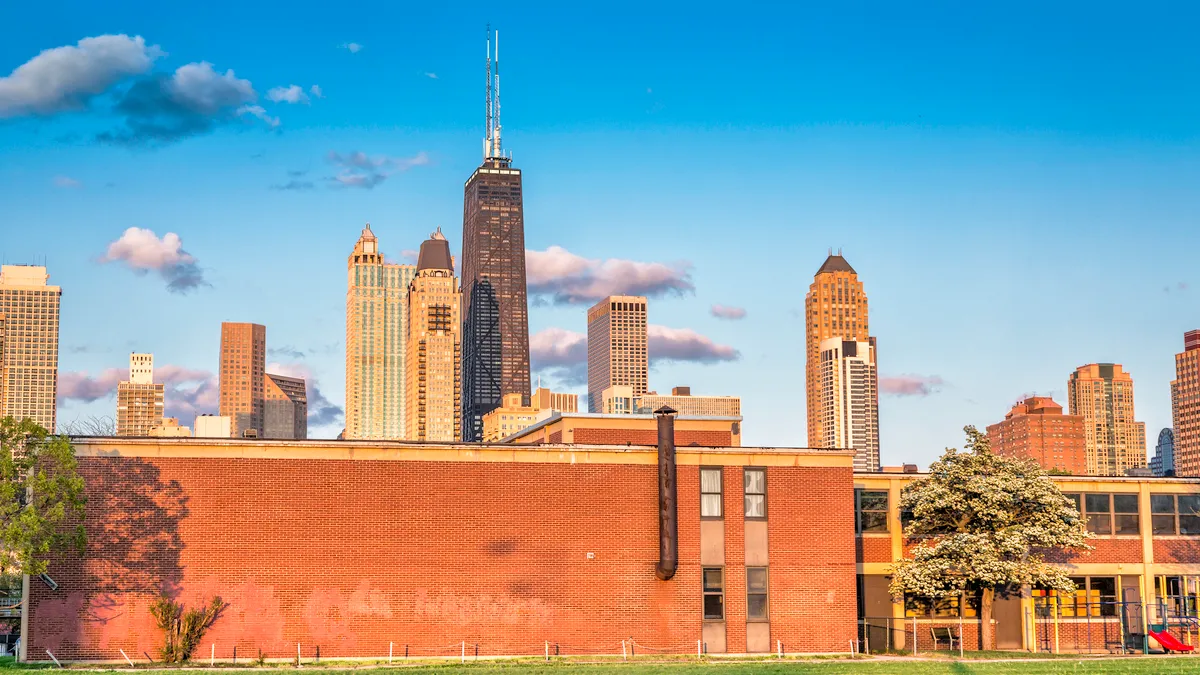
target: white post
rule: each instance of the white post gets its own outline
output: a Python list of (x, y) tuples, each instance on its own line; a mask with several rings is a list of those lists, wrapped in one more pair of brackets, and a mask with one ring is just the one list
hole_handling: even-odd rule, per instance
[(124, 649), (119, 649), (119, 650), (123, 657), (124, 657), (131, 667), (134, 667), (134, 665), (130, 658), (127, 655), (123, 650)]
[(301, 643), (297, 642), (297, 664), (299, 665), (301, 662)]
[(914, 615), (913, 622), (913, 644), (912, 653), (915, 657), (918, 653), (918, 647), (917, 640), (918, 636), (917, 629), (917, 620)]
[[(960, 645), (960, 658), (964, 658), (963, 631), (963, 622), (962, 611), (960, 611), (960, 626), (959, 637), (958, 637)], [(981, 618), (980, 625), (980, 630), (983, 631), (983, 624)]]
[(782, 658), (782, 645), (781, 640), (777, 640), (777, 654), (778, 658)]
[(465, 664), (465, 641), (463, 641), (461, 645), (462, 650), (461, 655), (461, 662)]
[(388, 663), (391, 664), (393, 659), (393, 656), (394, 642), (389, 642), (389, 656)]
[(548, 663), (549, 659), (548, 646), (548, 641), (546, 641), (545, 644), (545, 659)]
[(63, 668), (61, 664), (53, 654), (47, 649), (46, 648), (46, 652), (54, 662), (60, 669)]
[(702, 640), (698, 638), (697, 643), (697, 655), (699, 659), (702, 655)]
[(627, 660), (627, 651), (626, 644), (624, 640), (622, 640), (621, 644), (622, 648), (622, 652), (623, 660)]
[(215, 666), (215, 643), (212, 643), (211, 647), (210, 658), (210, 667)]

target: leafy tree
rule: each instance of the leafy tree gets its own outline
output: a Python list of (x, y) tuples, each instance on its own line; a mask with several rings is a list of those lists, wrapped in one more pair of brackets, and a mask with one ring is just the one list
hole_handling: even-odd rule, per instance
[(902, 492), (900, 508), (913, 516), (903, 532), (913, 545), (910, 556), (895, 564), (890, 590), (894, 596), (908, 595), (929, 599), (979, 595), (982, 649), (992, 649), (995, 641), (991, 625), (995, 593), (1011, 587), (1029, 585), (1071, 593), (1076, 589), (1065, 569), (1045, 561), (1047, 551), (1088, 549), (1089, 534), (1074, 503), (1065, 497), (1046, 473), (1034, 461), (1010, 459), (993, 454), (986, 436), (967, 425), (965, 451), (948, 448), (940, 460), (931, 465), (929, 476), (911, 482)]
[(167, 663), (183, 663), (189, 660), (206, 632), (216, 620), (226, 605), (220, 597), (214, 597), (206, 607), (185, 610), (181, 603), (166, 596), (162, 596), (149, 607), (158, 627), (164, 631), (164, 645), (160, 650), (161, 659)]
[(18, 422), (11, 417), (0, 419), (0, 575), (44, 574), (52, 557), (65, 550), (74, 549), (81, 554), (87, 541), (83, 524), (85, 499), (83, 479), (78, 475), (74, 449), (67, 437), (50, 435), (45, 429), (28, 419)]

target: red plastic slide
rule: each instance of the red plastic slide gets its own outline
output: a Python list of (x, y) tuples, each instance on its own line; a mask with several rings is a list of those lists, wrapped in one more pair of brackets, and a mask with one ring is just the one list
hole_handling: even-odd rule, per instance
[(1196, 648), (1192, 645), (1188, 645), (1180, 642), (1167, 631), (1156, 632), (1150, 629), (1149, 635), (1159, 642), (1164, 649), (1169, 652), (1173, 651), (1178, 652), (1190, 652)]

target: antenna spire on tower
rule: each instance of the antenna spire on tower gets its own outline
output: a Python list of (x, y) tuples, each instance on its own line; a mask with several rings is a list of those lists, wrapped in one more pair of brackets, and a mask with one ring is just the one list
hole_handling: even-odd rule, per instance
[(492, 52), (490, 23), (485, 31), (486, 50), (486, 85), (485, 118), (484, 160), (492, 156), (493, 116), (492, 105), (493, 101), (492, 86)]

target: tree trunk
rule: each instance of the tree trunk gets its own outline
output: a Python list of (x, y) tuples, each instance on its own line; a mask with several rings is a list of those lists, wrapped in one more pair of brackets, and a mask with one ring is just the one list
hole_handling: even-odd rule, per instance
[(995, 639), (992, 623), (995, 590), (992, 588), (984, 588), (981, 595), (980, 610), (980, 637), (981, 649), (986, 651), (995, 650)]

